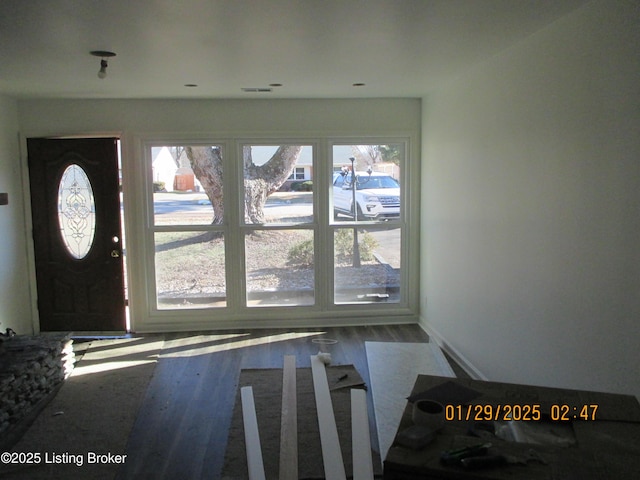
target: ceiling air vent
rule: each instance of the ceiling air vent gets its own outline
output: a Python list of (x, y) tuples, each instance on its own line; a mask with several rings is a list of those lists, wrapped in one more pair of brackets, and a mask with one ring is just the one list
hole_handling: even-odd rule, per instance
[(273, 88), (263, 87), (246, 87), (241, 89), (243, 90), (241, 91), (248, 93), (265, 93), (272, 92)]

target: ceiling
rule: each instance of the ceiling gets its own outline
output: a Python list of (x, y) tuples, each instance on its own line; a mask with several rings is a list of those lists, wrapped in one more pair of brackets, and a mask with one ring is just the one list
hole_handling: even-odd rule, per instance
[[(367, 97), (420, 97), (473, 65), (505, 49), (584, 4), (587, 0), (0, 0), (0, 92), (19, 98), (324, 98)], [(110, 60), (105, 80), (97, 77), (101, 59), (90, 55), (91, 50), (108, 50), (118, 54)], [(282, 84), (265, 93), (244, 93), (241, 88), (269, 88), (269, 84)]]

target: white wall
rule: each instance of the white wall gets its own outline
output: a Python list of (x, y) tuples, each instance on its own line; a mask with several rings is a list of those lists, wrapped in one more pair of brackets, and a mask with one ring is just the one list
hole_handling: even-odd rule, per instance
[(0, 206), (0, 329), (3, 333), (6, 328), (11, 328), (20, 334), (33, 334), (32, 325), (31, 306), (29, 294), (29, 280), (26, 256), (23, 194), (21, 185), (20, 160), (19, 150), (17, 102), (5, 96), (0, 96), (0, 192), (8, 194), (9, 205)]
[(288, 133), (307, 134), (334, 132), (344, 134), (388, 133), (391, 127), (401, 132), (418, 127), (420, 123), (420, 103), (419, 99), (287, 100), (53, 100), (33, 100), (19, 101), (20, 126), (25, 136), (46, 135), (67, 135), (98, 132), (113, 133), (167, 132), (171, 133), (224, 135), (226, 132), (261, 135)]
[[(301, 317), (297, 309), (236, 311), (159, 311), (152, 311), (153, 293), (147, 295), (146, 265), (151, 265), (153, 253), (144, 248), (144, 214), (146, 195), (144, 188), (144, 160), (140, 139), (158, 138), (191, 139), (217, 139), (236, 136), (255, 138), (274, 136), (282, 138), (331, 138), (335, 136), (398, 135), (411, 138), (411, 150), (407, 155), (414, 164), (412, 171), (417, 173), (410, 178), (413, 191), (418, 191), (421, 111), (421, 99), (407, 99), (249, 100), (21, 100), (18, 104), (19, 123), (23, 137), (114, 134), (122, 135), (123, 177), (130, 304), (133, 327), (138, 331), (149, 331), (261, 326), (302, 324), (361, 323), (373, 321), (370, 314), (355, 319), (353, 311), (346, 309), (339, 313), (315, 310), (313, 319)], [(397, 308), (393, 314), (385, 315), (378, 306), (371, 305), (371, 311), (378, 322), (416, 321), (418, 312), (418, 265), (411, 261), (407, 269), (410, 278), (407, 305)], [(408, 243), (412, 259), (418, 255), (417, 230)], [(417, 220), (417, 202), (409, 202), (409, 209)]]
[(635, 1), (594, 1), (462, 76), (424, 100), (421, 292), (421, 322), (479, 375), (494, 380), (640, 394), (640, 27), (640, 11)]

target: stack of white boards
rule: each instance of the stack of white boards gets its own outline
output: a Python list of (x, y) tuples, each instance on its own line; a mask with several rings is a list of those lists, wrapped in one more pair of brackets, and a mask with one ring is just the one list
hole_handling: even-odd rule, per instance
[[(329, 480), (347, 480), (326, 373), (325, 363), (315, 354), (311, 359), (311, 365), (316, 403), (325, 478)], [(296, 381), (296, 362), (294, 356), (285, 356), (283, 367), (283, 388), (280, 445), (280, 463), (279, 480), (298, 480)], [(373, 480), (374, 476), (366, 397), (366, 391), (361, 389), (351, 389), (352, 450), (353, 460), (353, 480)], [(265, 480), (265, 475), (252, 387), (246, 386), (241, 388), (242, 409), (249, 480)]]

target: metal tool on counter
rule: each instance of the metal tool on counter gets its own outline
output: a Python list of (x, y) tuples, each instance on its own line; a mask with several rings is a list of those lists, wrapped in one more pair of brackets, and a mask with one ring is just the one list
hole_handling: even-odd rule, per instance
[(531, 462), (537, 462), (546, 465), (547, 463), (539, 453), (532, 449), (530, 449), (525, 457), (520, 457), (513, 455), (497, 454), (499, 455), (486, 455), (466, 457), (460, 460), (460, 464), (467, 469), (477, 469), (490, 468), (505, 465), (527, 465)]
[(490, 443), (485, 443), (442, 452), (440, 459), (441, 463), (445, 465), (461, 465), (462, 460), (469, 458), (482, 458), (487, 452), (491, 445)]

